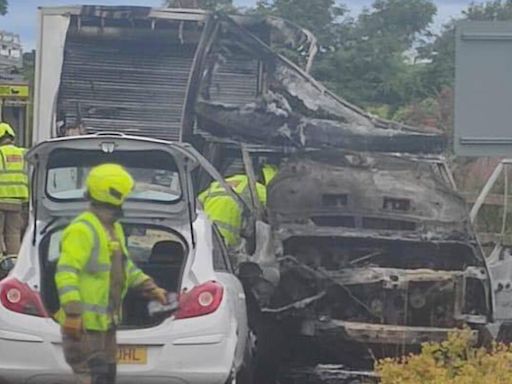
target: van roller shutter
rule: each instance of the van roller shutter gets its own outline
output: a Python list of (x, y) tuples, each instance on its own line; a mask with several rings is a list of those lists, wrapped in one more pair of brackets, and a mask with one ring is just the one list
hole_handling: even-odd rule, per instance
[(193, 60), (196, 45), (180, 45), (170, 39), (118, 40), (69, 34), (66, 41), (64, 61), (58, 103), (58, 116), (65, 116), (67, 123), (75, 121), (77, 110), (77, 102), (79, 102), (83, 121), (89, 133), (104, 131), (119, 131), (124, 133), (170, 140), (180, 140), (181, 116), (189, 74)]
[(226, 58), (225, 61), (219, 64), (213, 76), (209, 94), (212, 101), (229, 104), (242, 105), (252, 103), (256, 101), (258, 94), (258, 61), (248, 56), (237, 54)]

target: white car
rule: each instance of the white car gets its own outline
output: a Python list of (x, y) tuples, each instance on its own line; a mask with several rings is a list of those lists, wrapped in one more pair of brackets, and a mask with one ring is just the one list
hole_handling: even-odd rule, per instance
[(0, 383), (71, 383), (71, 371), (64, 359), (59, 325), (52, 317), (59, 306), (54, 280), (55, 267), (59, 254), (59, 241), (63, 229), (71, 219), (86, 208), (83, 183), (89, 169), (98, 163), (113, 162), (122, 164), (130, 170), (137, 183), (136, 189), (125, 205), (123, 222), (132, 259), (160, 285), (170, 291), (179, 293), (180, 310), (171, 315), (149, 316), (146, 302), (134, 293), (129, 293), (124, 305), (124, 320), (118, 332), (119, 356), (118, 383), (205, 383), (212, 384), (237, 383), (248, 368), (249, 359), (248, 326), (244, 291), (233, 271), (221, 238), (204, 214), (196, 210), (191, 172), (206, 161), (188, 145), (112, 134), (95, 135), (51, 140), (35, 146), (27, 156), (32, 168), (33, 199), (31, 213), (31, 224), (24, 238), (18, 261), (8, 277), (0, 282)]

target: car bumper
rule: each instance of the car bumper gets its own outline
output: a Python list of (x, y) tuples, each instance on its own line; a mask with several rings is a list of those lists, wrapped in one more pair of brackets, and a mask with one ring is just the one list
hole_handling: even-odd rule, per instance
[[(118, 383), (130, 383), (223, 384), (231, 371), (237, 340), (236, 324), (231, 323), (221, 313), (212, 314), (209, 319), (202, 318), (179, 321), (167, 321), (155, 328), (132, 331), (118, 331), (118, 345), (143, 346), (147, 348), (147, 363), (143, 365), (118, 365)], [(53, 320), (9, 313), (0, 308), (0, 384), (9, 383), (23, 383), (60, 384), (71, 382), (72, 373), (64, 358), (58, 325)]]
[[(181, 384), (224, 383), (230, 372), (233, 357), (226, 354), (228, 340), (223, 340), (217, 343), (211, 343), (191, 345), (178, 345), (148, 346), (148, 363), (144, 365), (118, 365), (118, 383), (177, 383)], [(49, 383), (53, 384), (69, 382), (71, 378), (71, 372), (64, 360), (60, 343), (15, 341), (0, 338), (0, 383)]]

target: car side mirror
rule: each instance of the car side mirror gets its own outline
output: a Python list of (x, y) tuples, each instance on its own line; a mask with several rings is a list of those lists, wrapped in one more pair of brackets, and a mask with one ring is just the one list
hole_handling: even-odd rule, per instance
[(2, 279), (8, 275), (10, 271), (14, 268), (16, 261), (16, 257), (9, 256), (11, 257), (5, 257), (0, 260), (0, 279)]

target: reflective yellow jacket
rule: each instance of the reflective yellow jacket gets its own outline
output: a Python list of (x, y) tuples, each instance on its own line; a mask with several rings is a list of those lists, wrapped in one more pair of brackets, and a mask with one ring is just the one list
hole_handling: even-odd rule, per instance
[(278, 170), (277, 166), (266, 164), (265, 166), (264, 164), (262, 171), (264, 178), (265, 186), (269, 187), (268, 186), (273, 179), (274, 179), (278, 172)]
[[(208, 189), (202, 192), (199, 196), (199, 200), (203, 205), (205, 211), (208, 216), (217, 226), (225, 241), (228, 246), (234, 246), (238, 244), (240, 240), (240, 233), (242, 222), (242, 213), (238, 204), (225, 190), (218, 182), (213, 182)], [(250, 193), (248, 179), (247, 175), (235, 175), (225, 180), (241, 198), (250, 206)], [(266, 205), (266, 189), (262, 184), (256, 183), (258, 197), (262, 204)]]
[(28, 177), (24, 157), (25, 153), (25, 149), (10, 144), (0, 146), (0, 202), (15, 203), (25, 202), (28, 201), (29, 195)]
[[(88, 330), (104, 331), (109, 329), (113, 323), (120, 319), (120, 314), (112, 314), (109, 307), (110, 301), (110, 285), (111, 255), (113, 251), (121, 249), (125, 257), (125, 272), (126, 276), (122, 296), (124, 297), (129, 287), (136, 287), (150, 279), (129, 258), (122, 226), (118, 223), (114, 224), (117, 241), (112, 241), (107, 231), (96, 216), (90, 212), (85, 212), (77, 217), (64, 231), (61, 243), (61, 252), (57, 267), (55, 279), (60, 301), (61, 308), (56, 316), (61, 325), (65, 319), (65, 313), (74, 312), (78, 306), (83, 320), (84, 328)], [(73, 306), (74, 310), (70, 311)]]

